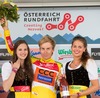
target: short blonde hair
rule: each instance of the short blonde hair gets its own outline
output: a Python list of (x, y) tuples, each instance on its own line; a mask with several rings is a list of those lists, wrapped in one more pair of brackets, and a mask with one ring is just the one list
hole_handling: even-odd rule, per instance
[(54, 49), (56, 44), (55, 40), (51, 37), (47, 35), (43, 37), (38, 43), (39, 47), (43, 44), (47, 42), (51, 43), (53, 49)]

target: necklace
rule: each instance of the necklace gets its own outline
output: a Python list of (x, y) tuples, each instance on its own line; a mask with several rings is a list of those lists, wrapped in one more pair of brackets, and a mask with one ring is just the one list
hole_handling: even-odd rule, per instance
[(27, 79), (28, 77), (25, 71), (25, 69), (26, 68), (22, 67), (21, 68), (25, 81), (25, 85), (27, 85)]
[(27, 85), (27, 75), (25, 75), (25, 85)]
[(80, 61), (75, 63), (73, 60), (70, 65), (72, 68), (75, 68), (79, 66), (81, 62)]
[(22, 72), (25, 72), (25, 69), (23, 68), (21, 68)]

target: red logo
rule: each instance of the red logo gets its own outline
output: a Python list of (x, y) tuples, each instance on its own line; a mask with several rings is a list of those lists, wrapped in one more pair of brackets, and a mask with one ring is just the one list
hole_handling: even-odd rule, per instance
[(58, 24), (53, 24), (49, 23), (46, 25), (46, 29), (49, 30), (56, 29), (63, 30), (65, 27), (66, 22), (68, 22), (68, 28), (70, 31), (74, 31), (77, 25), (82, 22), (84, 21), (84, 17), (80, 15), (80, 17), (79, 15), (74, 23), (72, 23), (71, 19), (71, 15), (69, 13), (65, 13), (64, 16), (63, 20), (62, 21), (62, 22), (57, 25)]

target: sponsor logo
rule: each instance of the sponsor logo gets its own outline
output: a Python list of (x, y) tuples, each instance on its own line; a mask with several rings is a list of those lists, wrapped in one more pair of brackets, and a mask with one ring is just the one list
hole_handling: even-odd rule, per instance
[(31, 57), (34, 57), (41, 58), (41, 54), (40, 53), (39, 48), (30, 48), (30, 53)]
[(76, 29), (77, 25), (84, 21), (84, 17), (80, 15), (80, 16), (77, 17), (75, 22), (72, 22), (71, 15), (70, 13), (65, 13), (63, 17), (63, 19), (59, 24), (55, 24), (49, 23), (46, 25), (46, 29), (49, 30), (56, 29), (61, 30), (65, 29), (66, 25), (65, 27), (66, 23), (68, 23), (68, 28), (70, 31), (74, 31)]
[(43, 74), (47, 76), (53, 77), (54, 76), (54, 72), (48, 70), (40, 69), (39, 72), (41, 74)]
[(14, 86), (14, 90), (18, 92), (29, 92), (30, 91), (30, 87), (28, 86)]
[(57, 58), (60, 60), (64, 59), (65, 58), (72, 58), (72, 53), (71, 49), (67, 50), (63, 49), (59, 49), (58, 52), (59, 55), (61, 55)]
[(11, 55), (7, 52), (7, 49), (0, 49), (0, 60), (10, 60), (11, 59)]
[(38, 74), (38, 79), (42, 81), (51, 83), (52, 82), (52, 78), (45, 76), (44, 76), (40, 74)]
[(98, 76), (100, 79), (100, 68), (98, 68)]
[(95, 96), (100, 96), (100, 88), (99, 90), (95, 92)]
[(54, 86), (52, 85), (54, 85), (54, 81), (57, 73), (49, 70), (43, 69), (37, 67), (35, 72), (34, 81), (35, 81), (46, 84)]
[(100, 68), (98, 68), (98, 73), (100, 73)]
[(100, 48), (91, 48), (91, 56), (96, 60), (100, 60)]

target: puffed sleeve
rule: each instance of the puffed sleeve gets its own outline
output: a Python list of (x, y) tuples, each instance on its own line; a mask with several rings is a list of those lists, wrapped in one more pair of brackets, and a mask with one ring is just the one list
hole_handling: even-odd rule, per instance
[(98, 79), (98, 69), (96, 63), (93, 59), (89, 59), (87, 62), (86, 68), (88, 72), (89, 78), (91, 80)]
[(8, 62), (7, 62), (3, 64), (2, 67), (2, 79), (3, 81), (7, 79), (8, 79), (8, 78), (10, 75), (12, 68), (11, 64)]

